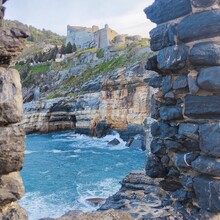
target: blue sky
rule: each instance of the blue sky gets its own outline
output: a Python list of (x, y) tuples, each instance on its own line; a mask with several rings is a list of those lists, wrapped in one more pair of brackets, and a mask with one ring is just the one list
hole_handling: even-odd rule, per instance
[(153, 0), (45, 0), (41, 1), (37, 0), (10, 0), (5, 4), (7, 8), (5, 19), (18, 20), (26, 24), (34, 26), (41, 29), (44, 28), (48, 30), (51, 30), (59, 34), (66, 35), (66, 29), (67, 25), (91, 26), (94, 24), (102, 27), (107, 23), (113, 29), (122, 34), (128, 34), (132, 35), (139, 34), (144, 37), (149, 36), (149, 32), (155, 25), (150, 22), (146, 17), (143, 11), (144, 8), (153, 3)]

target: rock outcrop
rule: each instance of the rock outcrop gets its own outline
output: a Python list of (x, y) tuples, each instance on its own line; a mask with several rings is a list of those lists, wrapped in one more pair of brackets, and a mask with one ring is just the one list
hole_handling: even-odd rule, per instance
[(220, 154), (219, 147), (220, 144), (219, 139), (220, 132), (219, 123), (220, 115), (219, 102), (220, 104), (219, 93), (220, 89), (218, 75), (220, 73), (219, 66), (220, 18), (220, 8), (219, 1), (189, 0), (183, 0), (179, 1), (173, 0), (156, 0), (151, 6), (145, 9), (148, 18), (159, 25), (150, 32), (151, 38), (151, 49), (158, 52), (158, 56), (151, 58), (155, 64), (148, 62), (146, 68), (156, 70), (161, 76), (150, 80), (150, 84), (160, 90), (153, 96), (152, 117), (158, 121), (153, 123), (151, 128), (151, 132), (154, 138), (151, 144), (151, 149), (152, 155), (147, 159), (146, 172), (147, 175), (160, 181), (160, 185), (165, 191), (169, 191), (172, 196), (175, 200), (169, 200), (171, 205), (180, 215), (179, 219), (220, 219), (220, 201), (219, 158)]
[[(82, 86), (85, 90), (85, 95), (79, 95), (75, 98), (67, 97), (33, 102), (25, 103), (24, 106), (24, 119), (22, 123), (28, 133), (35, 133), (33, 132), (45, 133), (53, 131), (76, 129), (77, 132), (82, 133), (89, 134), (100, 137), (106, 134), (108, 128), (116, 130), (121, 132), (123, 139), (128, 140), (130, 136), (134, 136), (139, 133), (144, 134), (143, 123), (145, 119), (150, 113), (150, 107), (149, 102), (152, 92), (152, 91), (144, 80), (155, 73), (144, 70), (144, 66), (140, 63), (135, 64), (127, 68), (123, 68), (105, 75), (97, 81), (97, 79), (89, 81)], [(106, 123), (104, 127), (103, 120)], [(75, 121), (73, 121), (73, 117), (75, 117)], [(99, 88), (96, 87), (100, 84)]]
[(20, 171), (23, 165), (25, 145), (25, 133), (23, 129), (18, 127), (16, 123), (21, 121), (23, 116), (22, 105), (22, 93), (21, 89), (20, 76), (17, 70), (7, 68), (14, 57), (20, 53), (24, 45), (24, 38), (27, 37), (27, 34), (17, 29), (12, 29), (10, 32), (2, 30), (0, 26), (0, 219), (4, 220), (8, 219), (12, 220), (16, 220), (20, 219), (25, 220), (28, 218), (25, 212), (16, 202), (24, 195), (24, 189), (21, 177), (20, 176)]

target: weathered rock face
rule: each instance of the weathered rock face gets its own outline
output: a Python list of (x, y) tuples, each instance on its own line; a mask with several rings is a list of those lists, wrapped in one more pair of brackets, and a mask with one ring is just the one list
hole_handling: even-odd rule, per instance
[[(150, 115), (150, 108), (149, 101), (152, 92), (143, 79), (149, 78), (152, 73), (144, 70), (142, 65), (138, 63), (126, 69), (121, 69), (102, 78), (100, 90), (80, 95), (76, 98), (62, 98), (26, 103), (24, 105), (24, 119), (22, 123), (28, 133), (38, 132), (43, 133), (54, 131), (76, 129), (77, 132), (89, 134), (100, 137), (106, 134), (107, 128), (122, 131), (122, 135), (124, 139), (128, 140), (130, 135), (136, 136), (142, 129), (142, 134), (144, 133), (143, 124), (145, 118)], [(86, 83), (91, 87), (97, 83), (95, 79), (93, 81)], [(105, 121), (106, 125), (100, 126), (103, 120)], [(76, 120), (76, 127), (73, 118), (74, 116)], [(104, 133), (101, 132), (105, 129)]]
[(1, 29), (3, 15), (2, 13), (5, 9), (1, 3), (0, 8), (1, 11), (0, 16), (0, 219), (4, 220), (8, 219), (12, 220), (16, 220), (20, 219), (24, 220), (28, 219), (26, 212), (15, 202), (20, 199), (24, 193), (23, 183), (19, 173), (23, 165), (25, 145), (25, 133), (23, 129), (18, 127), (15, 123), (20, 122), (23, 114), (22, 107), (22, 93), (19, 73), (13, 69), (6, 69), (14, 57), (20, 53), (24, 46), (24, 40), (27, 36), (27, 34), (20, 30), (15, 28), (10, 31), (5, 31)]
[(151, 31), (151, 49), (158, 51), (157, 60), (153, 56), (154, 65), (147, 65), (147, 68), (155, 70), (161, 75), (148, 81), (151, 86), (159, 88), (159, 92), (155, 94), (152, 100), (152, 115), (158, 122), (152, 123), (151, 132), (154, 138), (151, 144), (151, 148), (152, 156), (148, 159), (146, 167), (146, 174), (151, 177), (158, 178), (164, 177), (161, 183), (161, 187), (168, 191), (173, 191), (172, 196), (182, 206), (178, 211), (184, 215), (183, 219), (218, 219), (220, 214), (220, 178), (220, 152), (219, 148), (220, 144), (220, 130), (219, 126), (220, 112), (220, 99), (219, 95), (220, 87), (219, 77), (220, 71), (219, 65), (220, 51), (220, 6), (219, 1), (213, 0), (183, 0), (179, 1), (171, 0), (167, 1), (161, 0), (156, 0), (153, 5), (145, 9), (148, 18), (160, 25)]

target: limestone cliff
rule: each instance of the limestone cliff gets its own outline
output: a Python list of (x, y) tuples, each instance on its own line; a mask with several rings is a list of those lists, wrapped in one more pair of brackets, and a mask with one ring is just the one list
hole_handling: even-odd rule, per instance
[[(111, 129), (122, 131), (130, 131), (130, 135), (134, 135), (143, 130), (142, 126), (145, 118), (149, 116), (150, 112), (150, 107), (149, 102), (151, 94), (150, 88), (144, 80), (149, 77), (154, 73), (145, 70), (143, 64), (138, 62), (126, 68), (121, 68), (115, 71), (109, 73), (99, 78), (99, 81), (93, 80), (85, 83), (82, 87), (89, 87), (87, 93), (73, 97), (66, 97), (26, 103), (24, 105), (24, 119), (22, 123), (28, 133), (38, 132), (43, 133), (54, 131), (75, 129), (81, 133), (91, 134), (95, 128), (99, 121), (105, 120)], [(92, 87), (96, 86), (100, 83), (100, 89), (90, 92)], [(129, 135), (124, 133), (124, 138), (127, 140)], [(76, 118), (76, 128), (75, 126), (74, 115)]]

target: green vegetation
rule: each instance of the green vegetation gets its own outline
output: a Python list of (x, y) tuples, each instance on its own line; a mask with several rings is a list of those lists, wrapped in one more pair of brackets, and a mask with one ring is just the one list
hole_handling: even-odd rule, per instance
[(33, 74), (31, 75), (35, 74), (39, 74), (48, 72), (50, 69), (50, 67), (51, 63), (49, 62), (46, 63), (37, 65), (30, 67), (30, 74)]
[(95, 78), (99, 75), (102, 75), (106, 73), (121, 67), (127, 66), (125, 65), (129, 62), (124, 55), (119, 57), (113, 58), (112, 60), (103, 62), (103, 63), (97, 65), (93, 68), (89, 68), (79, 75), (73, 75), (68, 78), (64, 83), (63, 85), (65, 89), (67, 89), (73, 87), (79, 86), (90, 80)]
[(99, 57), (99, 59), (104, 57), (104, 49), (100, 48), (100, 50), (99, 48), (96, 55), (98, 59)]
[(30, 42), (37, 43), (44, 42), (48, 44), (58, 45), (62, 45), (65, 41), (65, 37), (52, 32), (53, 31), (42, 29), (44, 30), (40, 30), (32, 26), (29, 26), (18, 21), (5, 20), (3, 25), (4, 29), (8, 30), (13, 27), (22, 29), (28, 31), (30, 36), (29, 35), (28, 41)]

